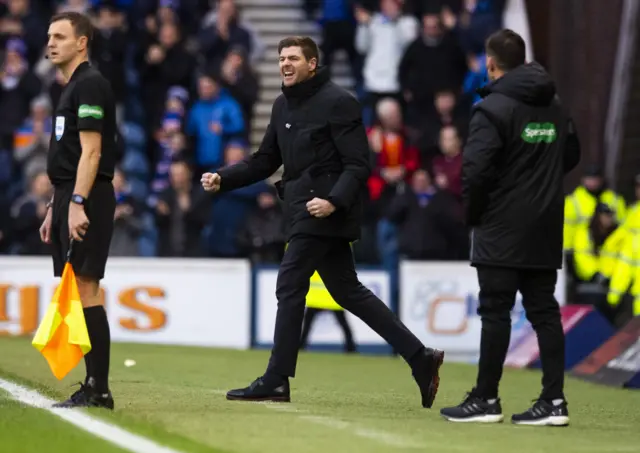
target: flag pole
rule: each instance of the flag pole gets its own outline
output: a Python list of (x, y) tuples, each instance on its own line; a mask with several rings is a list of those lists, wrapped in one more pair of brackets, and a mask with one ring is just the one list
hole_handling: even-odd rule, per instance
[(72, 253), (73, 251), (74, 240), (72, 237), (70, 240), (70, 244), (67, 252), (66, 259), (67, 262), (70, 262)]

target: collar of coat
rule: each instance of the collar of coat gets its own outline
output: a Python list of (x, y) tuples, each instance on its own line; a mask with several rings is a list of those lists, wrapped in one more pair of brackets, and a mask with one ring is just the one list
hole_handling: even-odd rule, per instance
[(287, 99), (304, 98), (310, 97), (314, 94), (325, 84), (330, 81), (330, 72), (327, 67), (320, 67), (316, 72), (316, 74), (306, 80), (290, 86), (286, 86), (282, 85), (282, 91)]

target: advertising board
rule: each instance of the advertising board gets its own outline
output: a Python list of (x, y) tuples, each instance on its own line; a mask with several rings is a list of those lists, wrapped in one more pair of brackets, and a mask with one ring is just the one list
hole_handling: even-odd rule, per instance
[[(479, 353), (481, 322), (477, 312), (479, 288), (475, 269), (466, 262), (436, 262), (402, 261), (400, 265), (400, 297), (399, 308), (400, 318), (415, 335), (427, 346), (446, 350), (447, 359), (468, 362), (476, 362)], [(529, 324), (524, 314), (521, 295), (517, 293), (515, 306), (512, 312), (512, 342), (517, 341), (526, 333)], [(558, 272), (558, 282), (556, 288), (556, 297), (561, 306), (565, 304), (564, 288), (565, 284), (564, 271)]]
[[(112, 340), (118, 342), (132, 342), (241, 348), (250, 347), (251, 275), (249, 262), (242, 260), (202, 260), (180, 259), (111, 258), (108, 263), (105, 279), (101, 282), (101, 296), (104, 300), (110, 324)], [(51, 259), (44, 257), (1, 257), (0, 262), (0, 335), (33, 335), (59, 283), (53, 276)]]

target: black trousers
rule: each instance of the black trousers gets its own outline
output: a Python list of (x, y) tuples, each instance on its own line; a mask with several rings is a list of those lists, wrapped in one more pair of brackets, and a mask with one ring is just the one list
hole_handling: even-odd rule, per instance
[[(71, 256), (71, 263), (76, 275), (99, 280), (103, 279), (108, 258), (113, 231), (116, 202), (113, 185), (110, 181), (97, 180), (94, 185), (86, 201), (84, 209), (90, 223), (83, 241), (74, 243), (73, 252)], [(66, 256), (70, 246), (69, 226), (68, 221), (69, 206), (74, 188), (74, 181), (55, 186), (52, 210), (52, 226), (51, 235), (54, 276), (58, 277), (62, 275), (66, 261)]]
[(563, 398), (565, 355), (565, 340), (559, 307), (554, 295), (558, 272), (554, 270), (530, 270), (483, 266), (476, 266), (480, 288), (478, 313), (482, 320), (482, 325), (479, 368), (474, 395), (489, 399), (498, 397), (498, 388), (510, 340), (511, 326), (510, 313), (515, 304), (516, 291), (521, 291), (526, 315), (537, 335), (543, 372), (542, 382), (543, 388), (540, 398), (546, 400), (559, 399)]
[(357, 349), (354, 341), (352, 332), (347, 320), (344, 310), (324, 310), (316, 308), (307, 307), (305, 313), (303, 321), (302, 333), (300, 343), (300, 349), (305, 349), (307, 345), (308, 337), (310, 333), (311, 327), (317, 315), (323, 312), (332, 312), (341, 328), (343, 332), (345, 340), (344, 347), (346, 352), (353, 352)]
[(343, 239), (304, 235), (297, 235), (291, 238), (279, 269), (276, 290), (278, 305), (274, 336), (274, 344), (267, 369), (268, 373), (291, 377), (295, 376), (301, 332), (307, 294), (309, 289), (311, 277), (316, 269), (335, 302), (361, 319), (385, 340), (407, 361), (424, 346), (419, 340), (378, 297), (360, 283), (357, 276), (351, 248), (349, 242)]

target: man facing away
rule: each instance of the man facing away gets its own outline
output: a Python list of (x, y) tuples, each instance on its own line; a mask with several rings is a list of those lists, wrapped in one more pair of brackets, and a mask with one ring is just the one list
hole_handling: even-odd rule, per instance
[(521, 37), (510, 30), (501, 30), (490, 36), (486, 43), (487, 67), (491, 83), (482, 90), (483, 99), (473, 109), (468, 141), (463, 154), (463, 196), (468, 224), (472, 227), (470, 263), (477, 268), (480, 289), (478, 313), (482, 321), (479, 367), (476, 385), (459, 406), (441, 409), (442, 416), (451, 421), (501, 422), (503, 418), (498, 389), (510, 340), (511, 325), (510, 312), (514, 306), (517, 291), (521, 293), (526, 314), (537, 335), (543, 371), (541, 396), (528, 411), (512, 416), (512, 423), (535, 425), (567, 425), (569, 421), (566, 401), (563, 393), (565, 354), (564, 334), (558, 304), (554, 296), (558, 269), (562, 267), (563, 215), (564, 209), (563, 176), (576, 166), (580, 158), (580, 147), (572, 122), (563, 111), (556, 94), (554, 82), (538, 63), (525, 64), (525, 44)]
[(279, 59), (283, 94), (276, 99), (265, 135), (258, 151), (242, 162), (223, 169), (217, 173), (205, 173), (202, 177), (203, 188), (212, 192), (233, 190), (268, 178), (284, 165), (284, 175), (277, 188), (283, 199), (288, 228), (288, 246), (279, 269), (276, 291), (278, 305), (272, 353), (265, 374), (247, 387), (228, 391), (227, 399), (250, 401), (290, 401), (289, 378), (295, 375), (306, 297), (312, 275), (317, 270), (330, 294), (337, 303), (357, 316), (388, 342), (409, 364), (422, 396), (422, 405), (429, 408), (433, 404), (439, 385), (439, 370), (444, 358), (444, 352), (424, 347), (379, 298), (359, 282), (355, 268), (350, 242), (358, 239), (361, 227), (362, 196), (370, 171), (368, 144), (358, 101), (345, 90), (332, 83), (328, 69), (318, 67), (319, 56), (316, 43), (308, 37), (284, 38), (279, 44)]

